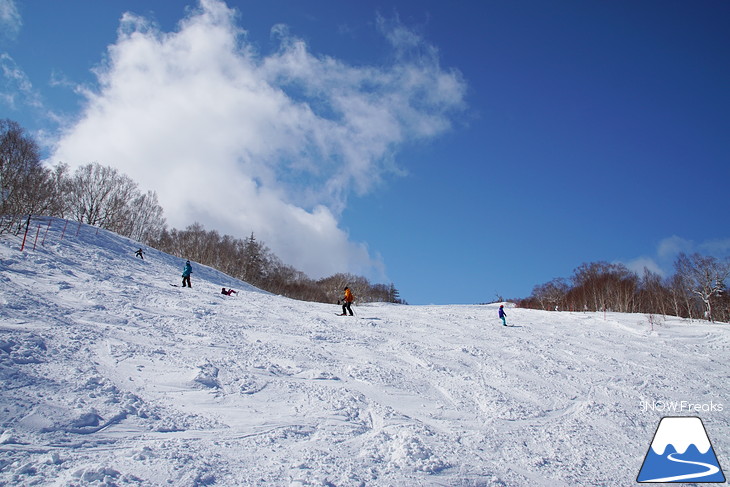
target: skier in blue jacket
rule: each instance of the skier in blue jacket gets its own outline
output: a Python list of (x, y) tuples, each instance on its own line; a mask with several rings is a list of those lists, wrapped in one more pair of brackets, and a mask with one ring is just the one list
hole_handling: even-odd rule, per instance
[(182, 287), (186, 287), (187, 283), (187, 287), (191, 288), (190, 276), (192, 273), (192, 268), (189, 260), (187, 260), (182, 275)]
[(507, 326), (506, 321), (506, 314), (504, 311), (504, 306), (502, 305), (500, 305), (499, 310), (499, 317), (502, 321), (503, 322), (503, 326)]

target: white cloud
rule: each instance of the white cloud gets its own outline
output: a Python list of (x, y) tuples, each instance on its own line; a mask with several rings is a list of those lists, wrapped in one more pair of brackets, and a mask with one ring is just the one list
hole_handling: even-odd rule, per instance
[(634, 272), (639, 276), (643, 276), (646, 269), (663, 277), (667, 275), (664, 270), (653, 258), (649, 257), (640, 257), (624, 263), (625, 266), (630, 270)]
[(11, 109), (16, 110), (24, 107), (41, 108), (42, 104), (40, 100), (40, 96), (33, 86), (30, 80), (26, 74), (17, 64), (11, 56), (3, 52), (0, 56), (0, 101)]
[(701, 252), (709, 255), (721, 257), (730, 257), (730, 237), (725, 239), (720, 239), (710, 240), (702, 243), (699, 247)]
[[(465, 85), (458, 73), (441, 70), (435, 50), (398, 23), (390, 28), (402, 31), (391, 36), (393, 43), (401, 39), (409, 45), (395, 50), (394, 62), (385, 66), (350, 66), (344, 61), (311, 53), (304, 42), (290, 35), (285, 27), (277, 26), (271, 32), (280, 41), (279, 51), (263, 57), (246, 41), (245, 32), (236, 23), (237, 13), (218, 0), (201, 0), (200, 7), (183, 19), (175, 32), (161, 32), (150, 20), (127, 13), (122, 19), (117, 42), (109, 47), (106, 62), (96, 69), (99, 87), (85, 92), (86, 106), (80, 118), (60, 139), (51, 162), (64, 161), (73, 167), (95, 161), (119, 168), (146, 189), (156, 190), (171, 225), (180, 228), (196, 221), (225, 233), (243, 237), (252, 231), (286, 262), (315, 277), (345, 271), (374, 275), (384, 267), (363, 243), (351, 242), (338, 220), (351, 192), (364, 195), (381, 181), (401, 171), (393, 162), (401, 144), (438, 135), (450, 128), (450, 116), (462, 109)], [(413, 54), (412, 50), (419, 41), (424, 48)]]
[(730, 238), (706, 240), (701, 242), (696, 242), (675, 235), (664, 239), (658, 244), (657, 256), (663, 259), (670, 259), (674, 260), (679, 253), (693, 254), (694, 253), (717, 257), (725, 257), (730, 256)]
[(668, 276), (674, 273), (674, 263), (680, 253), (690, 254), (697, 253), (722, 258), (730, 256), (730, 239), (724, 239), (710, 240), (698, 243), (675, 235), (663, 239), (657, 244), (656, 251), (654, 256), (643, 256), (622, 263), (642, 277), (645, 268), (664, 277)]
[(22, 19), (15, 3), (13, 0), (0, 0), (0, 35), (11, 39), (15, 39), (19, 33), (22, 26)]
[(680, 252), (689, 252), (694, 246), (693, 242), (675, 235), (664, 239), (658, 243), (657, 252), (658, 257), (662, 259), (674, 259)]

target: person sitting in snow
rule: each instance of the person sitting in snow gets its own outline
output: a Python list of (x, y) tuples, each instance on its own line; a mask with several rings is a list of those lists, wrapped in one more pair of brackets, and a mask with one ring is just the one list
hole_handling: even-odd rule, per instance
[(230, 289), (226, 290), (226, 288), (222, 288), (221, 294), (228, 295), (226, 296), (230, 296), (233, 294), (237, 294), (237, 291)]
[(503, 326), (507, 326), (506, 323), (506, 316), (507, 316), (504, 310), (504, 306), (502, 305), (500, 305), (498, 315), (499, 313), (499, 318), (502, 320), (503, 324)]
[(351, 305), (354, 300), (354, 297), (348, 286), (346, 287), (344, 289), (344, 302), (342, 306), (343, 311), (341, 317), (347, 315), (348, 310), (350, 316), (353, 316), (353, 312), (351, 308)]
[(192, 269), (190, 261), (188, 260), (185, 265), (182, 275), (182, 287), (186, 287), (187, 283), (187, 287), (191, 288), (192, 286), (191, 287), (190, 277), (192, 273)]

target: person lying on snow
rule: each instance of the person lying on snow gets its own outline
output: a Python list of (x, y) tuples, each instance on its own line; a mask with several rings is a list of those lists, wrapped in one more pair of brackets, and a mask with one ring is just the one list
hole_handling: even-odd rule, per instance
[(233, 294), (237, 294), (237, 291), (230, 289), (226, 290), (226, 288), (222, 288), (221, 294), (228, 295), (226, 296), (230, 296)]

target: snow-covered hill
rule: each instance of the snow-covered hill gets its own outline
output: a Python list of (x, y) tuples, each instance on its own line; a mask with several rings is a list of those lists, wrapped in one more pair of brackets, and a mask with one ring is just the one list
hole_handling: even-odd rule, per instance
[[(371, 304), (355, 307), (357, 317), (340, 317), (338, 306), (300, 302), (268, 294), (193, 262), (192, 289), (177, 287), (184, 261), (148, 248), (144, 261), (134, 257), (138, 244), (102, 230), (70, 224), (61, 240), (64, 223), (55, 219), (47, 235), (44, 222), (36, 249), (20, 252), (20, 239), (5, 235), (0, 240), (0, 485), (282, 486), (632, 486), (661, 416), (696, 415), (702, 418), (721, 465), (730, 465), (729, 327), (670, 318), (653, 330), (644, 315), (545, 312), (508, 308), (508, 327), (500, 326), (496, 306), (410, 306)], [(241, 291), (232, 298), (219, 294), (223, 285)]]

